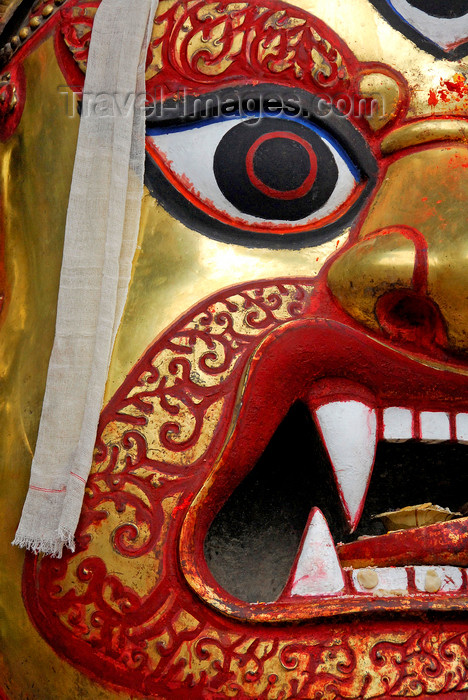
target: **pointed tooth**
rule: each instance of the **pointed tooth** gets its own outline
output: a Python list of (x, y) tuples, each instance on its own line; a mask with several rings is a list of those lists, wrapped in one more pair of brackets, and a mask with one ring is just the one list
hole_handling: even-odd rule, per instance
[(314, 508), (311, 512), (297, 561), (292, 574), (291, 595), (298, 596), (316, 596), (337, 593), (343, 589), (345, 585), (344, 575), (336, 552), (334, 543), (326, 521), (322, 513), (318, 508)]
[(340, 496), (349, 525), (353, 531), (358, 524), (362, 511), (375, 459), (377, 436), (377, 424), (375, 410), (361, 402), (351, 400), (331, 402), (316, 409), (316, 417), (320, 431), (332, 465)]

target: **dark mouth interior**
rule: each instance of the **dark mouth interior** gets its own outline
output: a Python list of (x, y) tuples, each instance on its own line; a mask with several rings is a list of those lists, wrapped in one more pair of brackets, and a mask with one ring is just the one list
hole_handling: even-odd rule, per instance
[(363, 535), (380, 535), (385, 533), (385, 527), (371, 516), (385, 511), (428, 502), (459, 511), (468, 499), (468, 480), (467, 447), (454, 443), (426, 444), (413, 441), (397, 444), (380, 442), (363, 514), (357, 529), (351, 536), (348, 531), (329, 461), (316, 427), (306, 406), (296, 402), (280, 425), (263, 455), (249, 474), (233, 493), (213, 521), (205, 541), (206, 561), (218, 583), (231, 594), (247, 602), (268, 602), (276, 600), (287, 582), (312, 507), (317, 506), (323, 513), (336, 542), (350, 542)]

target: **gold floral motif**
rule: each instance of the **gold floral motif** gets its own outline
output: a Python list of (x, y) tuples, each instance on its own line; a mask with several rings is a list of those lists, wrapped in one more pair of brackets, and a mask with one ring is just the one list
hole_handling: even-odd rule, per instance
[[(281, 74), (291, 69), (297, 80), (312, 79), (313, 84), (331, 87), (348, 81), (348, 71), (342, 54), (319, 34), (313, 22), (298, 14), (293, 8), (276, 11), (249, 3), (202, 2), (198, 0), (183, 2), (179, 0), (163, 0), (158, 7), (150, 44), (152, 58), (146, 72), (147, 82), (170, 67), (180, 73), (200, 82), (222, 76), (239, 65), (239, 71), (245, 72), (247, 64), (253, 72)], [(62, 28), (64, 40), (82, 71), (86, 71), (87, 53), (94, 15), (98, 5), (97, 1), (85, 8), (78, 6), (67, 9), (66, 20)]]
[[(200, 73), (212, 76), (220, 76), (232, 66), (241, 52), (248, 54), (254, 48), (249, 60), (261, 65), (268, 58), (267, 65), (270, 70), (279, 73), (293, 66), (296, 76), (302, 76), (303, 69), (296, 57), (296, 51), (307, 33), (314, 45), (309, 58), (313, 64), (312, 77), (316, 78), (320, 72), (327, 78), (333, 73), (332, 64), (339, 69), (343, 67), (343, 57), (327, 40), (323, 39), (313, 26), (308, 26), (305, 18), (295, 15), (293, 10), (272, 11), (267, 7), (256, 7), (254, 17), (250, 3), (232, 3), (225, 5), (221, 2), (209, 3), (198, 8), (200, 3), (188, 3), (185, 14), (186, 20), (181, 22), (179, 5), (174, 16), (175, 22), (167, 21), (168, 13), (178, 2), (160, 4), (156, 17), (151, 43), (153, 58), (146, 74), (147, 80), (158, 74), (165, 67), (161, 58), (164, 50), (161, 44), (174, 45), (173, 59), (180, 67), (182, 63), (181, 54), (191, 66), (196, 66)], [(347, 72), (344, 67), (338, 79), (347, 80)], [(199, 52), (209, 52), (209, 61), (204, 55), (198, 59)]]
[[(150, 457), (163, 463), (180, 465), (192, 464), (204, 454), (210, 445), (215, 430), (223, 414), (224, 401), (222, 389), (238, 364), (248, 344), (274, 324), (290, 320), (295, 314), (296, 304), (303, 308), (312, 291), (312, 286), (304, 286), (304, 300), (297, 302), (297, 285), (286, 283), (280, 287), (271, 284), (260, 293), (254, 289), (236, 293), (223, 300), (216, 301), (205, 310), (199, 313), (166, 342), (165, 346), (157, 353), (128, 394), (125, 404), (103, 430), (102, 439), (115, 462), (114, 472), (123, 469), (128, 459), (135, 458), (137, 447), (133, 442), (123, 444), (121, 438), (129, 419), (145, 422), (145, 434), (146, 448)], [(176, 388), (184, 379), (184, 371), (192, 389), (190, 393), (177, 393)], [(109, 466), (107, 460), (97, 466), (98, 471), (104, 471)], [(164, 439), (164, 426), (170, 426)], [(214, 397), (213, 388), (220, 388)], [(117, 449), (118, 458), (113, 450)]]

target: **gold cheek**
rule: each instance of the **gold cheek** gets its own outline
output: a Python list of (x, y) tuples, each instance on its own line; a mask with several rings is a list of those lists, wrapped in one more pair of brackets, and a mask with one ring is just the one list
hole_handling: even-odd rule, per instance
[(410, 227), (420, 232), (427, 244), (428, 258), (428, 296), (438, 307), (446, 326), (450, 348), (457, 352), (468, 352), (468, 305), (466, 301), (466, 284), (468, 249), (468, 237), (466, 227), (466, 213), (468, 205), (468, 146), (435, 146), (402, 157), (389, 167), (358, 234), (356, 243), (334, 262), (330, 270), (328, 280), (330, 288), (346, 311), (360, 322), (376, 331), (379, 327), (375, 313), (377, 301), (384, 294), (395, 289), (411, 289), (415, 262), (415, 245), (397, 231), (386, 235), (375, 235), (379, 230), (402, 226)]
[[(7, 684), (9, 697), (33, 694), (40, 700), (61, 697), (75, 697), (79, 686), (85, 697), (102, 700), (109, 697), (108, 692), (84, 676), (57, 655), (37, 633), (26, 611), (21, 593), (21, 581), (24, 551), (10, 545), (17, 526), (29, 480), (30, 465), (38, 427), (48, 362), (54, 332), (56, 299), (59, 280), (66, 212), (79, 120), (67, 117), (64, 98), (60, 93), (65, 82), (56, 62), (52, 39), (48, 40), (24, 61), (27, 84), (27, 97), (22, 119), (15, 133), (6, 143), (0, 144), (0, 191), (5, 213), (4, 221), (6, 277), (5, 302), (0, 319), (0, 373), (2, 377), (2, 400), (0, 407), (0, 513), (0, 686)], [(41, 679), (38, 685), (38, 668)]]
[(235, 232), (232, 243), (218, 242), (194, 231), (173, 218), (146, 190), (143, 200), (139, 240), (126, 307), (115, 345), (106, 390), (106, 401), (110, 398), (144, 351), (162, 331), (184, 312), (216, 291), (247, 281), (288, 277), (314, 277), (323, 266), (326, 260), (347, 242), (350, 229), (344, 229), (333, 239), (318, 246), (311, 245), (297, 250), (273, 250), (266, 248), (249, 248), (235, 244)]

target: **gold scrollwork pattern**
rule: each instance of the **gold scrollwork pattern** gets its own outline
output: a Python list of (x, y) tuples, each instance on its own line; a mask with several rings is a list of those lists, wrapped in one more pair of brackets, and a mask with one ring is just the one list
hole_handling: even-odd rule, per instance
[[(159, 3), (150, 45), (151, 59), (146, 72), (146, 80), (167, 88), (168, 94), (176, 92), (181, 80), (191, 90), (216, 83), (221, 77), (224, 81), (245, 83), (251, 80), (274, 80), (291, 85), (301, 85), (314, 91), (324, 88), (346, 90), (349, 85), (349, 63), (353, 61), (352, 55), (344, 57), (344, 50), (324, 36), (321, 23), (310, 15), (296, 8), (276, 3), (272, 6), (253, 3), (220, 1), (207, 3), (203, 0), (163, 0)], [(99, 3), (95, 0), (63, 9), (61, 28), (64, 41), (82, 71), (86, 70), (87, 56), (94, 15)]]
[(176, 544), (180, 526), (191, 499), (206, 478), (227, 429), (243, 367), (262, 339), (281, 324), (308, 316), (313, 288), (307, 280), (289, 280), (238, 288), (205, 301), (168, 331), (140, 360), (102, 414), (93, 469), (88, 483), (75, 554), (68, 551), (61, 560), (27, 555), (24, 580), (25, 601), (38, 629), (51, 645), (85, 672), (135, 692), (162, 698), (205, 697), (215, 700), (299, 700), (365, 699), (468, 691), (468, 634), (461, 622), (383, 621), (318, 622), (297, 626), (252, 625), (214, 613), (189, 589), (180, 574)]

